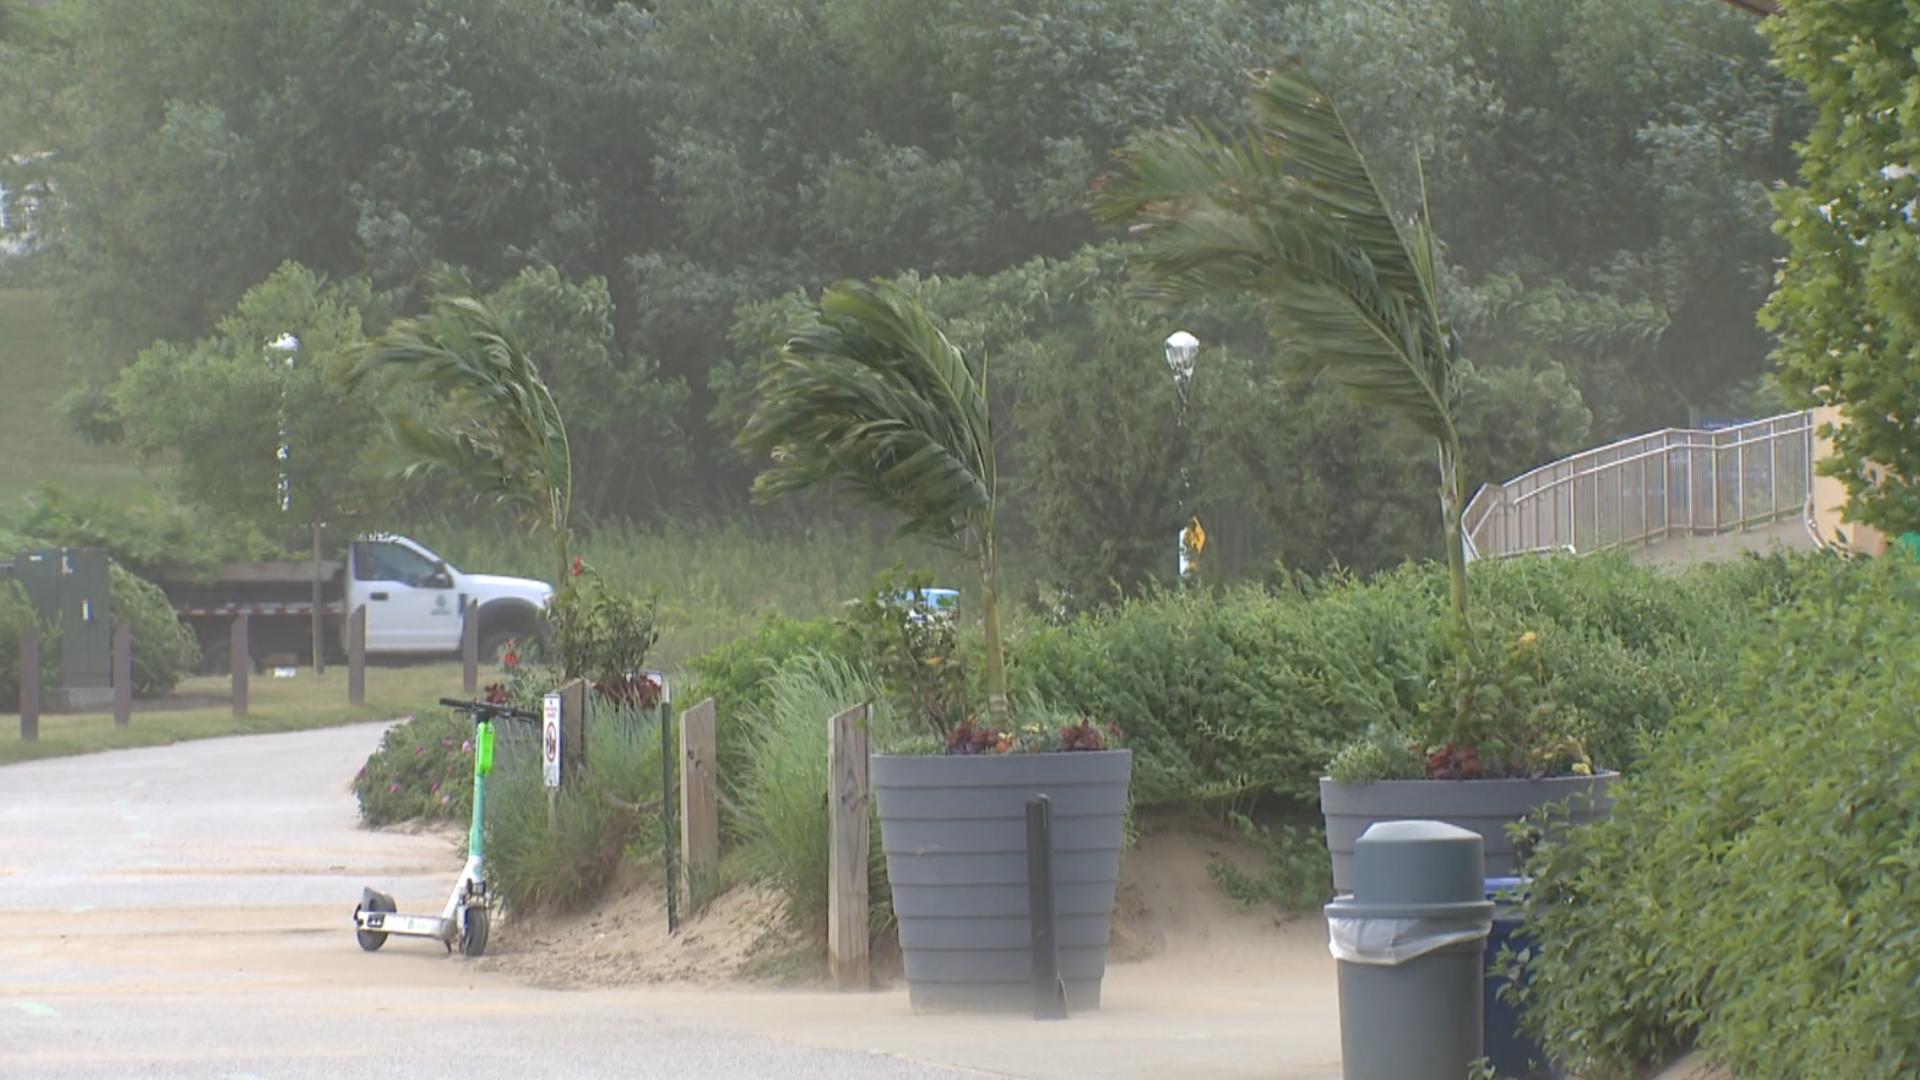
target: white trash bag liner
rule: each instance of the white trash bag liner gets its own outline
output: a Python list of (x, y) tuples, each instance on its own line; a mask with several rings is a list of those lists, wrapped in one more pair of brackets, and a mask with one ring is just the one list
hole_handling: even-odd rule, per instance
[(1387, 966), (1398, 966), (1451, 945), (1485, 939), (1493, 929), (1491, 917), (1476, 923), (1463, 923), (1458, 919), (1436, 920), (1432, 919), (1378, 917), (1332, 917), (1328, 919), (1331, 953), (1337, 960), (1353, 963)]

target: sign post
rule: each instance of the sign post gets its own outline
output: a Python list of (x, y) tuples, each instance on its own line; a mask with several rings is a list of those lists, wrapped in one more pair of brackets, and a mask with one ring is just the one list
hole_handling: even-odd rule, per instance
[(544, 782), (547, 789), (557, 789), (561, 782), (562, 706), (562, 694), (555, 692), (544, 695), (542, 737)]

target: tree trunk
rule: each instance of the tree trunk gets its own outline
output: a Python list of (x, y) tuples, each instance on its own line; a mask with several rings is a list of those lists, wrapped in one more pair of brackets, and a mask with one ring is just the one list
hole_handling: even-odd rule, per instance
[(1462, 524), (1464, 505), (1457, 468), (1458, 448), (1448, 440), (1442, 439), (1439, 448), (1444, 535), (1450, 584), (1450, 596), (1457, 624), (1462, 631), (1468, 629), (1469, 591)]
[(986, 676), (989, 700), (989, 715), (992, 726), (1005, 731), (1010, 725), (1002, 632), (999, 605), (996, 555), (989, 540), (983, 551), (982, 562)]

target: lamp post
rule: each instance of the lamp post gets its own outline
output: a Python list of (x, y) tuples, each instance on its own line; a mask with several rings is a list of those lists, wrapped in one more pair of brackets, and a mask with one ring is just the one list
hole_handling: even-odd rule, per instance
[[(322, 589), (321, 540), (321, 523), (316, 519), (311, 524), (312, 554), (312, 574), (310, 608), (310, 636), (311, 662), (316, 675), (324, 673), (324, 655), (321, 598)], [(279, 412), (278, 443), (276, 454), (279, 469), (277, 490), (281, 512), (288, 515), (291, 508), (290, 450), (287, 426), (287, 393), (283, 382)], [(266, 347), (282, 359), (288, 372), (294, 369), (300, 345), (299, 339), (291, 333), (283, 333)], [(275, 362), (271, 355), (268, 360), (270, 366)]]
[[(1165, 362), (1174, 380), (1179, 403), (1177, 424), (1184, 435), (1189, 399), (1188, 390), (1195, 371), (1196, 359), (1200, 346), (1198, 339), (1188, 331), (1178, 330), (1168, 336), (1164, 343)], [(1196, 515), (1189, 525), (1181, 527), (1178, 534), (1178, 575), (1181, 580), (1188, 578), (1191, 568), (1191, 557), (1199, 553), (1199, 544), (1189, 541), (1203, 536)], [(1186, 464), (1183, 456), (1180, 472), (1184, 504), (1189, 501), (1191, 489)]]

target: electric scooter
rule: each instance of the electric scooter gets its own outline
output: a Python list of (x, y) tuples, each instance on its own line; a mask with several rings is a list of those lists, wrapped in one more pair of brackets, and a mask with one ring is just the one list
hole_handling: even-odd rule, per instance
[(502, 718), (534, 724), (540, 719), (533, 713), (502, 704), (441, 699), (439, 703), (470, 715), (475, 724), (473, 797), (468, 860), (440, 915), (398, 914), (393, 897), (367, 887), (354, 911), (357, 943), (368, 952), (380, 950), (390, 934), (439, 940), (450, 953), (457, 942), (461, 955), (471, 958), (482, 956), (487, 944), (490, 924), (484, 854), (485, 779), (492, 769), (494, 753), (494, 723)]

